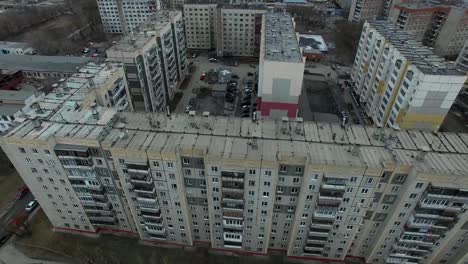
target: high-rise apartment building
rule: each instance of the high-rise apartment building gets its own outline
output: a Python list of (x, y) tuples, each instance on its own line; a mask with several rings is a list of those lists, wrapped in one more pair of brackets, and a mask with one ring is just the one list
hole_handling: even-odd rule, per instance
[(350, 11), (348, 17), (348, 21), (357, 22), (363, 22), (367, 20), (372, 20), (378, 18), (387, 18), (392, 10), (393, 10), (395, 5), (402, 3), (417, 3), (421, 1), (417, 0), (351, 0), (350, 7)]
[(411, 34), (401, 30), (389, 22), (383, 21), (371, 21), (364, 24), (358, 48), (352, 70), (352, 78), (354, 85), (354, 92), (358, 95), (360, 103), (365, 109), (367, 114), (377, 126), (384, 126), (407, 129), (420, 129), (437, 131), (466, 79), (465, 74), (446, 62), (443, 58), (436, 55), (428, 48), (413, 40)]
[(156, 244), (189, 247), (203, 242), (215, 250), (264, 255), (273, 249), (293, 258), (312, 259), (316, 258), (338, 261), (350, 256), (365, 258), (370, 263), (456, 263), (466, 257), (467, 235), (468, 184), (465, 178), (467, 173), (468, 134), (420, 132), (358, 126), (343, 127), (338, 124), (312, 123), (292, 119), (279, 122), (268, 120), (253, 121), (249, 119), (188, 115), (173, 115), (123, 112), (102, 108), (88, 109), (65, 106), (44, 119), (28, 118), (0, 139), (0, 144), (38, 201), (56, 230), (93, 234), (104, 232), (132, 234), (142, 240)]
[(401, 29), (406, 30), (414, 35), (416, 40), (421, 41), (424, 45), (429, 46), (434, 48), (435, 53), (441, 56), (456, 57), (459, 53), (468, 37), (468, 31), (465, 29), (468, 28), (468, 6), (464, 5), (450, 5), (443, 3), (423, 2), (425, 3), (411, 3), (395, 5), (388, 18)]
[(143, 22), (157, 11), (161, 9), (159, 0), (97, 0), (99, 11), (104, 29), (105, 32), (110, 33), (122, 33), (126, 34), (135, 30)]
[(305, 60), (299, 47), (298, 37), (295, 31), (295, 26), (294, 21), (290, 15), (286, 13), (273, 13), (269, 12), (264, 15), (262, 21), (260, 54), (258, 80), (258, 93), (257, 98), (259, 109), (261, 116), (267, 116), (276, 118), (281, 117), (297, 117), (299, 97), (301, 93), (305, 63)]
[(195, 49), (204, 49), (208, 50), (215, 49), (218, 56), (255, 56), (259, 55), (261, 31), (261, 19), (266, 10), (258, 6), (245, 7), (216, 4), (184, 4), (184, 16), (187, 34), (187, 42), (188, 48)]
[(125, 37), (117, 43), (107, 50), (107, 57), (112, 60), (123, 62), (127, 80), (128, 80), (132, 104), (135, 110), (140, 111), (165, 111), (169, 101), (173, 98), (176, 88), (180, 86), (185, 77), (187, 71), (186, 50), (186, 45), (183, 20), (181, 12), (175, 11), (168, 12), (164, 11), (159, 11), (145, 22), (140, 25), (140, 31)]

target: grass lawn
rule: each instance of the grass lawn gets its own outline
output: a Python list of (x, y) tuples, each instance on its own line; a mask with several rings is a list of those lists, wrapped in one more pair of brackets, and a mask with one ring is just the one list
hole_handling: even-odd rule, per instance
[[(193, 264), (258, 264), (279, 264), (286, 263), (281, 256), (272, 256), (268, 259), (243, 256), (230, 256), (213, 254), (209, 254), (206, 248), (198, 248), (193, 251), (185, 251), (181, 249), (171, 249), (161, 248), (154, 246), (147, 246), (139, 244), (137, 239), (107, 235), (103, 235), (99, 238), (90, 238), (77, 235), (58, 233), (52, 232), (51, 225), (43, 212), (39, 211), (35, 217), (32, 224), (32, 235), (18, 239), (18, 242), (42, 247), (57, 251), (72, 257), (72, 263), (105, 263), (109, 264), (120, 263), (145, 264), (149, 263), (174, 264), (190, 263)], [(21, 246), (17, 247), (30, 257), (36, 258), (54, 260), (53, 255), (44, 250)], [(63, 260), (63, 258), (59, 258), (56, 260)]]
[(2, 208), (8, 204), (8, 203), (14, 195), (18, 187), (23, 184), (23, 182), (21, 178), (15, 169), (6, 168), (2, 168), (0, 171), (0, 208)]

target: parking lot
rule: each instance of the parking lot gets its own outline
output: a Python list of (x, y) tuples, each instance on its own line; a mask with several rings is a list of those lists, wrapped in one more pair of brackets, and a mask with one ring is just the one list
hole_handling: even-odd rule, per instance
[[(198, 115), (204, 112), (209, 112), (213, 115), (236, 116), (249, 116), (256, 105), (255, 77), (257, 64), (247, 63), (240, 63), (233, 65), (229, 62), (221, 60), (215, 61), (211, 61), (209, 56), (202, 54), (194, 58), (190, 55), (188, 61), (192, 68), (190, 79), (181, 91), (183, 95), (175, 110), (176, 113), (187, 113), (190, 111), (196, 111)], [(223, 74), (226, 71), (231, 74)]]

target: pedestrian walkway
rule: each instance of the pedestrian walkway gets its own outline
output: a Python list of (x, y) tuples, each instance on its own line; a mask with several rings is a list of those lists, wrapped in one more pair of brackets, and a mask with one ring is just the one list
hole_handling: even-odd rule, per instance
[(38, 260), (30, 258), (15, 248), (13, 239), (11, 240), (1, 248), (0, 249), (0, 264), (67, 264), (63, 262), (48, 261), (42, 260)]

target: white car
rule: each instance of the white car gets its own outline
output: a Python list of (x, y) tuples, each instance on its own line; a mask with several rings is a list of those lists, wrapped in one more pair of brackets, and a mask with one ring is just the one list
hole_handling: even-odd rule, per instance
[(38, 204), (37, 200), (34, 200), (30, 202), (26, 205), (25, 210), (28, 212), (32, 212), (38, 205)]

